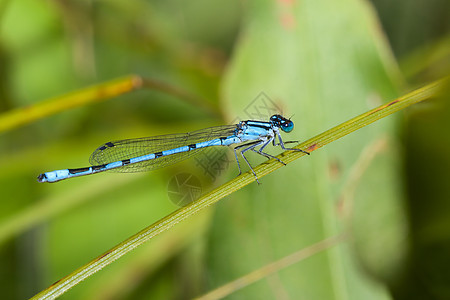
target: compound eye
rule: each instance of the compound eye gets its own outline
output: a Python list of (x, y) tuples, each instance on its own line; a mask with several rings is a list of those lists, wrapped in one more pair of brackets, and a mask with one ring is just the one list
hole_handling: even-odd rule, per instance
[(292, 131), (294, 127), (294, 125), (292, 121), (287, 121), (283, 123), (282, 122), (281, 127), (282, 131), (286, 132), (288, 133)]

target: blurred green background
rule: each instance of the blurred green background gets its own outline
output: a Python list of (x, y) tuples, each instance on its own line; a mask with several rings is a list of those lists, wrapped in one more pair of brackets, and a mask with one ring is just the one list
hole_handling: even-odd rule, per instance
[[(58, 1), (4, 0), (0, 2), (0, 113), (130, 74), (135, 74), (169, 84), (202, 100), (204, 105), (194, 105), (182, 98), (146, 88), (105, 101), (65, 111), (0, 134), (0, 294), (2, 299), (26, 299), (177, 208), (168, 198), (168, 183), (174, 175), (185, 171), (198, 177), (205, 192), (236, 176), (238, 168), (232, 163), (213, 180), (195, 159), (155, 172), (136, 174), (105, 173), (51, 184), (38, 184), (35, 176), (44, 171), (87, 166), (90, 153), (101, 144), (111, 140), (189, 131), (266, 115), (275, 107), (294, 120), (296, 127), (285, 140), (301, 140), (314, 136), (354, 116), (450, 73), (450, 2), (446, 0), (356, 1), (307, 0), (251, 1), (140, 1)], [(114, 263), (63, 295), (64, 299), (186, 299), (199, 296), (234, 279), (325, 238), (344, 232), (349, 235), (345, 243), (309, 258), (232, 294), (229, 299), (450, 299), (450, 117), (448, 95), (410, 109), (366, 127), (261, 179), (262, 185), (253, 184), (229, 196), (214, 207), (182, 223)], [(255, 165), (265, 160), (252, 156)]]

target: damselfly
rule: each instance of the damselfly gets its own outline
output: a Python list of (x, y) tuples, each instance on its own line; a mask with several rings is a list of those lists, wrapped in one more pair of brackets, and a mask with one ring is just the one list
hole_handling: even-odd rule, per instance
[[(280, 115), (273, 115), (268, 122), (248, 120), (242, 121), (235, 125), (213, 127), (183, 134), (174, 134), (142, 138), (121, 140), (106, 143), (96, 149), (90, 157), (90, 162), (93, 166), (83, 168), (59, 170), (43, 173), (38, 176), (38, 182), (55, 182), (69, 178), (88, 175), (106, 171), (127, 172), (136, 172), (153, 170), (173, 164), (189, 157), (208, 147), (237, 145), (233, 148), (240, 175), (241, 171), (237, 153), (239, 151), (259, 184), (258, 177), (244, 154), (249, 150), (257, 153), (269, 159), (272, 158), (283, 164), (280, 159), (263, 151), (266, 146), (272, 142), (273, 146), (279, 146), (284, 150), (298, 151), (308, 154), (310, 153), (300, 149), (286, 148), (284, 144), (293, 142), (283, 142), (280, 134), (280, 130), (287, 133), (291, 132), (294, 126), (293, 122)], [(278, 137), (278, 144), (275, 142)], [(259, 146), (259, 149), (254, 149)]]

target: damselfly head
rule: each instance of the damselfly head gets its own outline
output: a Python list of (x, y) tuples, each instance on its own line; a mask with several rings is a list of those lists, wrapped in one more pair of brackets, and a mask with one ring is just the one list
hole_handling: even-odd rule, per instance
[(293, 130), (294, 126), (293, 122), (289, 119), (287, 119), (284, 117), (280, 115), (276, 114), (276, 115), (271, 116), (270, 120), (273, 125), (277, 127), (281, 128), (281, 130), (287, 133), (291, 132)]

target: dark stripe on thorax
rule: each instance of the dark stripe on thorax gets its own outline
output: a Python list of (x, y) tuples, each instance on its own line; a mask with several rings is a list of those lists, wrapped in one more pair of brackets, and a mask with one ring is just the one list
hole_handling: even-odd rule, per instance
[(247, 125), (249, 126), (263, 128), (263, 129), (267, 129), (267, 130), (271, 128), (273, 126), (269, 123), (265, 122), (251, 121), (247, 121)]

